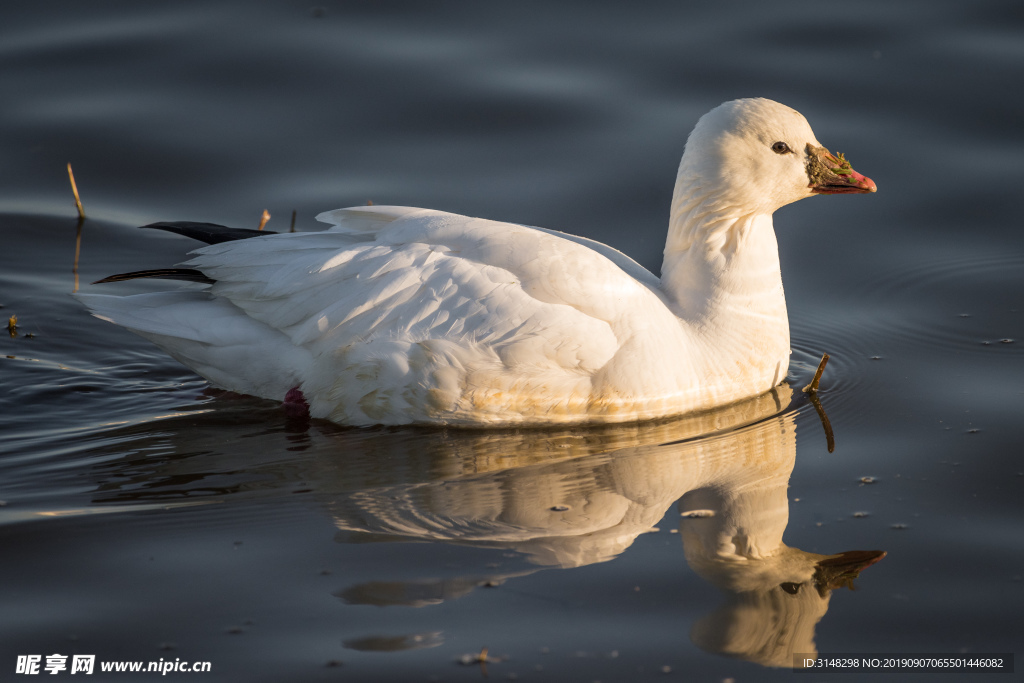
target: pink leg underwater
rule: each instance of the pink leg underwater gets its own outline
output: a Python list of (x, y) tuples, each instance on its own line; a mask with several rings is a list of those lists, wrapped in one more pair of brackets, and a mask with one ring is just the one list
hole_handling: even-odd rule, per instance
[(298, 418), (309, 418), (309, 406), (302, 392), (298, 387), (294, 387), (287, 392), (284, 399), (283, 406), (286, 413), (289, 417)]

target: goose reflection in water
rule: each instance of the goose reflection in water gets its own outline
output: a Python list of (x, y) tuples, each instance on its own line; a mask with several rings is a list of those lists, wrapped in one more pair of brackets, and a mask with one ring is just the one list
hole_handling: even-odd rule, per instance
[[(533, 565), (512, 571), (434, 579), (431, 567), (417, 567), (412, 580), (403, 566), (403, 580), (377, 580), (340, 587), (334, 594), (349, 604), (429, 606), (458, 598), (484, 586), (495, 585), (547, 568), (572, 568), (612, 560), (662, 520), (670, 506), (679, 500), (680, 532), (686, 562), (698, 575), (725, 593), (725, 603), (692, 626), (691, 638), (701, 649), (770, 666), (793, 666), (793, 653), (815, 653), (814, 629), (828, 609), (831, 591), (851, 583), (862, 569), (885, 556), (882, 551), (853, 551), (823, 556), (787, 546), (782, 539), (789, 518), (787, 488), (796, 457), (796, 412), (791, 389), (784, 384), (767, 394), (718, 410), (665, 422), (554, 430), (480, 431), (352, 430), (316, 422), (261, 424), (254, 433), (251, 405), (242, 409), (243, 425), (222, 422), (231, 411), (218, 407), (200, 430), (194, 417), (181, 417), (126, 429), (174, 450), (153, 470), (154, 445), (140, 443), (118, 466), (123, 483), (96, 502), (129, 502), (144, 497), (194, 496), (197, 491), (222, 496), (279, 491), (298, 482), (328, 510), (343, 542), (405, 540), (451, 543), (515, 551)], [(440, 643), (435, 635), (386, 642), (386, 649), (425, 647)], [(245, 472), (243, 482), (215, 491), (206, 483), (233, 472)], [(382, 649), (385, 645), (364, 639), (351, 642), (354, 649)]]
[[(853, 551), (823, 556), (787, 546), (782, 539), (788, 520), (787, 487), (796, 458), (795, 411), (778, 414), (791, 400), (790, 388), (781, 386), (776, 391), (729, 408), (666, 423), (573, 432), (541, 431), (451, 439), (445, 446), (444, 466), (431, 476), (383, 485), (368, 485), (329, 504), (338, 527), (350, 533), (500, 547), (521, 553), (539, 567), (572, 568), (613, 559), (661, 520), (672, 503), (680, 500), (680, 529), (686, 561), (696, 573), (725, 592), (726, 604), (694, 625), (690, 638), (702, 649), (771, 666), (793, 666), (793, 653), (815, 653), (814, 628), (826, 612), (832, 590), (851, 584), (862, 569), (885, 556), (882, 551)], [(460, 597), (479, 587), (498, 584), (528, 572), (427, 581), (368, 582), (338, 592), (347, 603), (422, 606)]]

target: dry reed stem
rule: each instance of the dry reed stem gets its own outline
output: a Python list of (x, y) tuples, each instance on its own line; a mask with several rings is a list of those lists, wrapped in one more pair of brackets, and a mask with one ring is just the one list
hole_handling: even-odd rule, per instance
[(80, 198), (75, 179), (73, 173), (70, 161), (67, 165), (67, 169), (75, 201), (76, 206), (80, 220), (85, 220), (85, 215), (84, 210)]
[(261, 215), (260, 222), (258, 228), (259, 231), (262, 231), (267, 223), (270, 219), (271, 215), (268, 210), (265, 209)]

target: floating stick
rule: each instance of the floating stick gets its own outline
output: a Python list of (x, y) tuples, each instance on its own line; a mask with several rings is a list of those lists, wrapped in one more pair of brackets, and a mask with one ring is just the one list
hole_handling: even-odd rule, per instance
[(67, 165), (67, 169), (75, 201), (76, 206), (80, 220), (85, 220), (85, 215), (84, 210), (80, 199), (70, 161)]
[(270, 220), (271, 216), (268, 210), (264, 210), (261, 216), (260, 222), (258, 228), (259, 232), (263, 230), (266, 224)]
[(813, 379), (811, 383), (806, 386), (801, 390), (804, 392), (813, 394), (817, 392), (820, 379), (830, 357), (827, 353), (824, 353)]

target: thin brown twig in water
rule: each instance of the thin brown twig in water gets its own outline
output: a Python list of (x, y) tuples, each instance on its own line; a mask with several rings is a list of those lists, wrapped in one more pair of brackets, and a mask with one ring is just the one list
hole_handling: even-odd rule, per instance
[(292, 211), (290, 228), (289, 232), (294, 233), (295, 231), (296, 214), (296, 210)]
[(262, 231), (267, 223), (270, 219), (271, 215), (268, 210), (265, 209), (262, 214), (258, 228), (259, 231)]
[(829, 420), (817, 395), (820, 380), (826, 365), (830, 357), (827, 353), (824, 353), (811, 383), (804, 387), (802, 391), (809, 394), (809, 398), (817, 413), (824, 429), (829, 453), (833, 453), (835, 446), (834, 434)]
[(84, 210), (80, 198), (75, 179), (73, 173), (70, 161), (67, 165), (67, 169), (76, 205), (80, 220), (85, 220), (85, 215)]
[(819, 381), (830, 357), (827, 353), (824, 353), (813, 379), (811, 383), (806, 386), (802, 389), (803, 392), (812, 394), (818, 391)]

